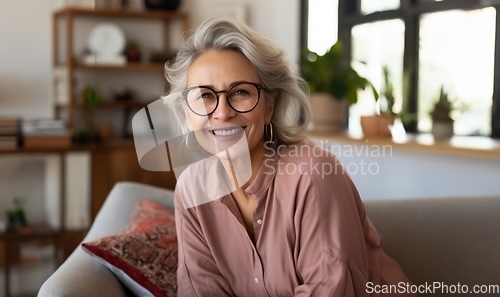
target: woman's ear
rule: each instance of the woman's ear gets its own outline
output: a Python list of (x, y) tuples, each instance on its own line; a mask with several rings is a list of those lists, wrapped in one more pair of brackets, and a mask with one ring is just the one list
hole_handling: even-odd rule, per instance
[(270, 98), (271, 99), (267, 101), (267, 108), (266, 119), (266, 123), (270, 123), (273, 115), (276, 101), (278, 93), (276, 92), (274, 92), (269, 94)]
[(190, 115), (191, 117), (190, 111), (186, 104), (185, 103), (181, 103), (182, 107), (184, 113), (188, 128), (190, 131), (194, 130), (193, 126), (190, 120)]

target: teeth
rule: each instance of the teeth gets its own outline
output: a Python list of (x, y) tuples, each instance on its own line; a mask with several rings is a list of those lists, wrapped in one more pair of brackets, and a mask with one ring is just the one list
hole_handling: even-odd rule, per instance
[(236, 128), (228, 130), (215, 130), (213, 131), (215, 135), (222, 136), (226, 136), (235, 134), (241, 131), (243, 129), (240, 127), (238, 128)]

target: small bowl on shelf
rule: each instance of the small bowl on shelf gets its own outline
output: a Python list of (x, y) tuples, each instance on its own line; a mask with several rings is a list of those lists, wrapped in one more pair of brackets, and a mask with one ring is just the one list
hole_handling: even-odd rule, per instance
[(145, 7), (149, 9), (172, 10), (171, 11), (177, 10), (180, 4), (181, 0), (144, 0)]

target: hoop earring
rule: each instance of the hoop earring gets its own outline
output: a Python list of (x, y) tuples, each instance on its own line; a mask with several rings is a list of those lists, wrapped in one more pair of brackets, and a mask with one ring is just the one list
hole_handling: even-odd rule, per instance
[[(274, 142), (273, 128), (272, 123), (267, 124), (269, 125), (265, 125), (265, 137), (267, 142), (275, 143)], [(269, 134), (270, 134), (269, 140), (266, 139), (268, 139), (268, 135)], [(269, 133), (268, 134), (268, 129), (269, 131)]]
[[(189, 144), (189, 137), (193, 131), (194, 130), (189, 130), (189, 131), (186, 135), (185, 140), (185, 144), (187, 149), (192, 152), (197, 152), (199, 148), (195, 150), (190, 149)], [(196, 139), (196, 136), (195, 137)]]

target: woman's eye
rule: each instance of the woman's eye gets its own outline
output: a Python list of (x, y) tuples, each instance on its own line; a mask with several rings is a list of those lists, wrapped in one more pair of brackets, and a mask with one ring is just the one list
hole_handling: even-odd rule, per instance
[(247, 95), (250, 93), (247, 90), (243, 89), (238, 89), (234, 91), (233, 94), (234, 95)]
[(200, 97), (200, 98), (205, 99), (212, 99), (216, 96), (214, 94), (210, 92), (205, 92), (207, 93), (202, 93)]

